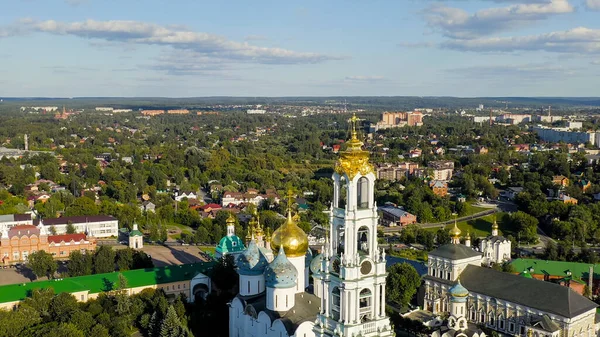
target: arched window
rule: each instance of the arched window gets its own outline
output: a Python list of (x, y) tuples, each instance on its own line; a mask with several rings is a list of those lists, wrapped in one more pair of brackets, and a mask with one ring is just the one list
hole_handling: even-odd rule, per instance
[(358, 239), (357, 246), (358, 250), (362, 253), (367, 254), (369, 253), (369, 231), (367, 227), (363, 226), (358, 229), (357, 234), (357, 241)]
[(357, 183), (357, 207), (360, 209), (368, 208), (369, 206), (369, 182), (367, 178), (365, 177), (360, 177)]
[(359, 297), (359, 316), (360, 314), (361, 321), (365, 321), (371, 318), (372, 295), (372, 292), (368, 289), (365, 288), (360, 292)]
[(340, 289), (336, 286), (332, 291), (332, 300), (331, 311), (331, 315), (334, 320), (339, 320), (340, 316), (340, 303), (341, 305)]
[(344, 208), (346, 207), (347, 187), (347, 182), (344, 176), (340, 177), (338, 194), (337, 207), (340, 208)]

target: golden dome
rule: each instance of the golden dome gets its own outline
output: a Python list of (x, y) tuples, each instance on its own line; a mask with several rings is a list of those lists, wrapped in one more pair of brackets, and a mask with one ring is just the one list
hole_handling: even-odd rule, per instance
[(498, 229), (499, 227), (497, 222), (495, 218), (494, 221), (494, 222), (492, 226), (492, 229)]
[(234, 218), (232, 213), (230, 213), (230, 214), (226, 221), (227, 224), (235, 224), (235, 218)]
[(449, 233), (451, 237), (459, 237), (461, 233), (461, 231), (457, 226), (456, 221), (454, 225), (454, 226), (450, 231), (450, 233)]
[(288, 210), (288, 216), (286, 222), (273, 232), (271, 240), (271, 249), (274, 251), (279, 251), (279, 248), (283, 246), (285, 253), (287, 257), (304, 257), (308, 248), (308, 241), (307, 234), (299, 227), (297, 225), (293, 219), (290, 210)]
[(465, 239), (470, 240), (471, 238), (470, 234), (471, 233), (467, 232)]
[(335, 165), (335, 171), (340, 174), (346, 174), (351, 180), (359, 173), (365, 175), (374, 171), (373, 167), (369, 162), (369, 152), (362, 149), (364, 143), (357, 138), (356, 125), (359, 120), (354, 114), (353, 116), (349, 121), (352, 127), (351, 138), (347, 143), (347, 148), (340, 153), (340, 157)]

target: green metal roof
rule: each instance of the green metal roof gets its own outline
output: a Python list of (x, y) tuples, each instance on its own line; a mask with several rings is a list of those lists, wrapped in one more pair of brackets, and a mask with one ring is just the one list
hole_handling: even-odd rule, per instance
[(134, 230), (130, 232), (129, 235), (130, 236), (143, 236), (142, 232), (138, 230)]
[[(40, 289), (52, 288), (56, 294), (64, 292), (70, 293), (87, 290), (91, 294), (106, 291), (114, 290), (114, 286), (118, 284), (118, 272), (108, 273), (44, 281), (15, 284), (0, 286), (0, 303), (19, 301), (23, 300), (30, 295), (33, 290)], [(154, 268), (132, 270), (120, 272), (127, 280), (128, 287), (132, 288), (144, 286), (190, 280), (200, 273), (207, 274), (212, 268), (215, 262), (203, 262), (191, 264), (176, 265)]]
[(239, 252), (245, 250), (245, 247), (241, 239), (235, 235), (231, 236), (226, 236), (221, 239), (219, 243), (216, 247), (216, 251), (222, 253), (232, 253)]
[(595, 264), (595, 265), (584, 263), (559, 261), (555, 261), (535, 259), (523, 259), (519, 258), (511, 261), (511, 265), (517, 270), (528, 270), (529, 268), (533, 268), (533, 274), (543, 274), (553, 276), (563, 277), (567, 276), (567, 271), (570, 271), (573, 278), (587, 280), (589, 276), (589, 267), (594, 265), (594, 273), (593, 277), (596, 279), (600, 279), (600, 264)]

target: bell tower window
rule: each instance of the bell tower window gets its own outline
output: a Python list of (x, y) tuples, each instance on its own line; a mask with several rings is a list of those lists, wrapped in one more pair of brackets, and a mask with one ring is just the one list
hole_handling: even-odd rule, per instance
[(368, 289), (364, 289), (360, 292), (359, 299), (359, 312), (362, 323), (363, 322), (371, 318), (372, 295), (371, 291)]
[(338, 193), (337, 207), (340, 208), (345, 208), (347, 203), (346, 199), (347, 197), (347, 182), (344, 176), (343, 176), (341, 177), (340, 177)]
[(357, 186), (357, 207), (360, 209), (364, 209), (369, 207), (369, 182), (367, 178), (365, 177), (360, 177), (362, 178), (358, 179)]
[(335, 320), (339, 320), (340, 316), (340, 304), (341, 302), (340, 291), (338, 287), (335, 287), (332, 292), (332, 297), (331, 314), (333, 319)]
[(357, 243), (357, 247), (359, 252), (364, 254), (368, 254), (369, 252), (369, 231), (367, 227), (363, 226), (358, 229), (357, 236), (358, 241)]

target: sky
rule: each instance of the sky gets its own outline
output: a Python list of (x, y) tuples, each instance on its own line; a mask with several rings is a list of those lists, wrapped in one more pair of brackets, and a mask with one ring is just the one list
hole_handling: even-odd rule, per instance
[(600, 0), (377, 0), (233, 1), (167, 0), (2, 0), (0, 11), (0, 97), (116, 97), (287, 96), (600, 96)]

